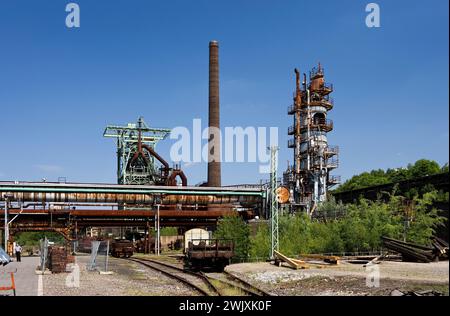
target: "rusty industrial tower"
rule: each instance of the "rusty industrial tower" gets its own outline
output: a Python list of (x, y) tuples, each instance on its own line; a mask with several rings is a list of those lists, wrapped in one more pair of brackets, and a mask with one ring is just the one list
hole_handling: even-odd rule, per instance
[(290, 190), (290, 200), (289, 205), (292, 211), (306, 211), (309, 216), (313, 213), (319, 203), (326, 200), (327, 192), (330, 187), (339, 183), (339, 177), (330, 175), (330, 171), (338, 167), (338, 147), (328, 146), (327, 134), (333, 130), (333, 122), (327, 118), (329, 112), (333, 107), (333, 99), (329, 97), (333, 90), (333, 85), (324, 82), (324, 70), (319, 63), (318, 67), (310, 70), (308, 83), (306, 74), (303, 74), (303, 79), (301, 84), (299, 71), (295, 68), (296, 80), (296, 89), (294, 93), (293, 104), (288, 107), (288, 114), (293, 116), (293, 125), (288, 128), (288, 134), (294, 137), (288, 141), (288, 147), (294, 149), (294, 165), (289, 165), (283, 176), (283, 184)]

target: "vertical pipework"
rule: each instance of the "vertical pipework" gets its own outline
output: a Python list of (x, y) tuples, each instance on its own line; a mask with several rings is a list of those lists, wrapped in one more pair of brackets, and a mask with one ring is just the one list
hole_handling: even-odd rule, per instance
[(302, 99), (301, 98), (300, 79), (300, 75), (299, 71), (295, 67), (296, 81), (296, 89), (295, 100), (294, 100), (296, 112), (295, 113), (295, 152), (294, 150), (295, 158), (295, 171), (297, 178), (300, 172), (301, 159), (300, 155), (301, 149), (300, 151), (301, 139), (301, 116), (300, 111)]
[(219, 56), (218, 52), (219, 48), (217, 41), (211, 41), (209, 44), (209, 129), (208, 152), (208, 186), (218, 187), (221, 186), (220, 137), (220, 119), (219, 96)]

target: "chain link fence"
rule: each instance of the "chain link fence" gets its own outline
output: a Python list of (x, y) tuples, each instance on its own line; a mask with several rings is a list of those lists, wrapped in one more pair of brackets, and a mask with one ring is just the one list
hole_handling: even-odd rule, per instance
[(49, 242), (47, 238), (44, 238), (39, 241), (40, 261), (40, 269), (42, 273), (44, 273), (46, 268), (48, 265), (48, 252)]
[(109, 272), (109, 258), (110, 244), (109, 240), (104, 241), (91, 241), (91, 256), (86, 268), (90, 271)]

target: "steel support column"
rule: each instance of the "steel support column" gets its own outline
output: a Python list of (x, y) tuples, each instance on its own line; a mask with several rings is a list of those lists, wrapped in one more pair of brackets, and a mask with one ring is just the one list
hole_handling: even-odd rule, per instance
[(271, 154), (271, 162), (270, 185), (270, 194), (271, 198), (270, 205), (270, 215), (271, 221), (270, 219), (271, 233), (271, 243), (270, 258), (274, 260), (274, 252), (279, 250), (279, 241), (278, 218), (278, 202), (276, 197), (277, 181), (277, 163), (278, 147), (276, 146), (269, 147)]

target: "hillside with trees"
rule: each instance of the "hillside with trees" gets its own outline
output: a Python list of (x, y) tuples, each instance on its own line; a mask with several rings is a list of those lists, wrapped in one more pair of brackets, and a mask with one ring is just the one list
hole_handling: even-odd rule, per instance
[(333, 192), (340, 192), (359, 189), (377, 185), (380, 185), (423, 177), (437, 174), (450, 171), (448, 163), (442, 166), (433, 160), (421, 159), (412, 164), (408, 164), (407, 167), (397, 168), (384, 170), (380, 169), (362, 173), (354, 176), (346, 181)]

